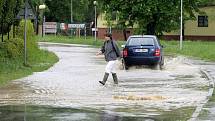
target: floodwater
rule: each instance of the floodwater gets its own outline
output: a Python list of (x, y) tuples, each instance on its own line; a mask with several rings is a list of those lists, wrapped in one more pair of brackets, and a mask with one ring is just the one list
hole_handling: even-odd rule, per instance
[(5, 121), (86, 121), (164, 121), (188, 120), (197, 106), (203, 102), (207, 98), (209, 86), (209, 82), (197, 65), (193, 64), (191, 60), (181, 57), (166, 57), (165, 62), (165, 69), (161, 70), (154, 70), (148, 67), (132, 67), (127, 71), (120, 69), (121, 67), (120, 62), (118, 62), (118, 71), (119, 85), (114, 85), (111, 75), (106, 85), (104, 87), (97, 82), (102, 79), (106, 62), (104, 60), (102, 56), (94, 56), (98, 49), (85, 46), (68, 45), (48, 44), (40, 44), (43, 49), (47, 49), (56, 53), (60, 59), (58, 63), (48, 70), (43, 72), (37, 72), (28, 77), (13, 81), (4, 87), (0, 87), (0, 120)]

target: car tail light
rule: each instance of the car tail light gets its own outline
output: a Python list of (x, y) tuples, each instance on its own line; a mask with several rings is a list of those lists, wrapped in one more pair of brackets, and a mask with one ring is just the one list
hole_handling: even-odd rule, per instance
[(128, 49), (126, 47), (123, 51), (123, 57), (127, 57), (128, 55)]
[(160, 49), (156, 49), (154, 55), (155, 56), (160, 56)]

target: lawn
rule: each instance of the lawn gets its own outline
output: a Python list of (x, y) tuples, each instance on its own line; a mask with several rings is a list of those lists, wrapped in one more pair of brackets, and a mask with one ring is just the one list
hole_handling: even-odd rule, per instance
[[(47, 42), (62, 43), (73, 44), (77, 44), (92, 45), (92, 47), (100, 47), (103, 43), (104, 42), (100, 39), (98, 39), (95, 41), (96, 40), (92, 37), (86, 37), (86, 39), (83, 37), (79, 38), (77, 37), (61, 36), (45, 35), (47, 36), (41, 37), (42, 36), (37, 36), (37, 40), (39, 40), (41, 42)], [(125, 43), (125, 41), (117, 41), (118, 45), (121, 45)]]
[(29, 56), (28, 61), (28, 66), (24, 66), (24, 60), (23, 58), (11, 59), (0, 59), (0, 85), (3, 85), (7, 83), (8, 81), (24, 77), (28, 75), (30, 75), (34, 72), (38, 72), (43, 71), (49, 68), (55, 63), (58, 61), (58, 58), (54, 53), (43, 50), (41, 50), (37, 52), (32, 53), (35, 55), (33, 56)]
[(183, 47), (181, 51), (179, 48), (179, 41), (162, 41), (161, 43), (165, 46), (164, 51), (165, 49), (165, 53), (170, 54), (178, 55), (182, 55), (190, 57), (192, 57), (204, 60), (211, 61), (215, 61), (215, 40), (214, 42), (198, 41), (184, 41), (183, 43)]
[[(24, 65), (24, 59), (23, 55), (25, 55), (21, 52), (24, 50), (22, 46), (21, 49), (17, 48), (21, 45), (23, 45), (22, 40), (18, 39), (14, 39), (11, 37), (10, 41), (9, 39), (8, 41), (6, 37), (4, 37), (4, 42), (0, 42), (0, 86), (1, 86), (8, 83), (7, 82), (12, 80), (17, 79), (30, 75), (34, 72), (38, 72), (43, 71), (49, 68), (58, 61), (58, 57), (53, 53), (46, 50), (41, 50), (37, 48), (35, 49), (33, 44), (37, 45), (37, 42), (31, 43), (28, 48), (27, 65)], [(22, 55), (19, 55), (18, 51), (22, 53)]]

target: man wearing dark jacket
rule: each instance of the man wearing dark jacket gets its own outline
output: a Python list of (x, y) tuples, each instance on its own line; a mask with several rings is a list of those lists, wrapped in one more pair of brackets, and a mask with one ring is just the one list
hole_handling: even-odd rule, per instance
[(98, 55), (104, 54), (105, 58), (105, 59), (108, 63), (105, 69), (105, 73), (102, 81), (98, 81), (103, 85), (105, 85), (106, 81), (107, 81), (109, 74), (112, 74), (113, 78), (115, 84), (118, 84), (118, 79), (116, 73), (116, 62), (117, 58), (121, 57), (121, 53), (115, 41), (112, 40), (112, 35), (109, 33), (104, 35), (106, 36), (105, 37), (104, 44), (101, 49), (97, 54)]

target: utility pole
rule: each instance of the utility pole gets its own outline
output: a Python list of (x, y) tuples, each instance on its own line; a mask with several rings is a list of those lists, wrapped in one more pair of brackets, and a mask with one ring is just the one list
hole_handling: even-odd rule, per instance
[(94, 1), (95, 13), (95, 43), (97, 40), (97, 7), (96, 9), (97, 5), (97, 1)]
[(28, 9), (27, 6), (28, 0), (25, 0), (25, 5), (24, 14), (24, 18), (25, 22), (24, 23), (24, 65), (27, 65), (27, 41), (26, 43), (27, 39), (26, 35), (27, 29), (27, 14), (28, 16), (27, 9)]
[(73, 0), (71, 0), (71, 25), (73, 22)]
[(180, 50), (182, 50), (183, 46), (183, 0), (181, 0), (181, 15), (180, 20), (181, 18), (180, 29)]
[[(71, 24), (73, 24), (73, 0), (71, 0)], [(73, 31), (71, 27), (70, 30), (71, 28), (71, 35), (73, 35)]]

